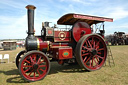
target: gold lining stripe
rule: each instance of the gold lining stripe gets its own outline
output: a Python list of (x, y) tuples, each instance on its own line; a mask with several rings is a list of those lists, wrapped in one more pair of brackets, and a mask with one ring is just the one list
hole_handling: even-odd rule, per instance
[(47, 51), (49, 51), (50, 43), (51, 42), (47, 41), (48, 47), (47, 46)]
[(61, 43), (59, 43), (59, 46), (61, 46)]
[(37, 37), (37, 50), (39, 50), (40, 46), (39, 39)]

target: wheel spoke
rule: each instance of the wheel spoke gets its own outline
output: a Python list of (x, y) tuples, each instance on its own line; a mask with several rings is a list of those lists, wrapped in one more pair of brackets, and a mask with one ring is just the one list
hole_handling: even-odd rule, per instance
[(85, 49), (87, 49), (87, 47), (83, 46), (81, 46)]
[(101, 52), (96, 53), (99, 54), (101, 54)]
[(101, 59), (102, 59), (104, 58), (98, 55), (95, 55)]
[(26, 60), (24, 61), (30, 64), (30, 61)]
[(95, 47), (95, 41), (93, 36), (92, 39), (91, 43), (93, 46), (94, 49)]
[(93, 47), (94, 49), (96, 47), (95, 42), (94, 40)]
[(37, 62), (38, 65), (41, 59), (41, 57), (40, 57)]
[(87, 63), (89, 61), (90, 57), (89, 56), (85, 63)]
[(88, 52), (86, 50), (82, 50), (82, 52)]
[(81, 46), (84, 48), (88, 50), (89, 52), (91, 49), (84, 46)]
[(99, 40), (96, 44), (95, 49), (96, 47), (96, 51), (99, 47), (99, 42), (100, 42)]
[(96, 44), (96, 46), (98, 46), (100, 41), (99, 40)]
[(99, 51), (104, 50), (104, 48), (100, 48), (100, 49), (97, 50)]
[(46, 65), (39, 65), (39, 67), (46, 67)]
[(33, 64), (34, 62), (31, 56), (30, 55), (30, 59)]
[(88, 47), (88, 44), (86, 40), (85, 42), (87, 47)]
[(91, 48), (92, 48), (92, 45), (91, 45), (89, 40), (87, 40)]
[(38, 69), (37, 70), (37, 74), (38, 72), (39, 76), (41, 75)]
[(30, 77), (31, 73), (32, 75), (33, 69), (29, 74), (28, 76)]
[(46, 70), (44, 70), (40, 68), (39, 69), (44, 72)]
[(36, 73), (34, 70), (34, 78), (36, 74)]
[(98, 67), (98, 62), (96, 62), (95, 58), (94, 61)]
[(32, 68), (28, 68), (28, 69), (24, 71), (25, 73), (31, 69)]
[(82, 56), (89, 55), (89, 53), (84, 53), (86, 54), (82, 54)]
[(99, 61), (97, 57), (96, 55), (95, 57), (97, 61), (98, 63)]
[(84, 61), (84, 63), (87, 58), (87, 56), (86, 56), (83, 61)]
[(92, 43), (93, 45), (94, 39), (94, 37), (92, 37), (91, 45)]
[(96, 51), (99, 47), (100, 46), (96, 46)]
[(40, 62), (39, 61), (38, 65), (44, 62), (44, 60)]

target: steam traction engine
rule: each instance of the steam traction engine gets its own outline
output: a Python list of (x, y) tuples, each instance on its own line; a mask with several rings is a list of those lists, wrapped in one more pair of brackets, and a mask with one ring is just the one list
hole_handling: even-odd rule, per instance
[(62, 31), (61, 29), (57, 30), (55, 30), (56, 26), (52, 27), (49, 27), (49, 23), (47, 22), (43, 23), (42, 25), (41, 36), (35, 36), (34, 33), (34, 9), (37, 8), (32, 5), (27, 5), (29, 6), (26, 6), (28, 14), (28, 35), (26, 38), (26, 45), (25, 43), (26, 50), (21, 51), (17, 56), (16, 59), (16, 65), (19, 70), (20, 73), (23, 78), (28, 81), (35, 81), (43, 79), (49, 72), (50, 68), (50, 59), (55, 60), (60, 64), (69, 63), (73, 63), (77, 62), (81, 67), (90, 71), (92, 71), (100, 69), (103, 65), (106, 59), (107, 55), (107, 48), (104, 39), (103, 40), (104, 34), (104, 29), (99, 31), (101, 32), (97, 34), (92, 34), (92, 30), (91, 25), (94, 24), (100, 23), (106, 21), (112, 22), (113, 20), (114, 19), (86, 15), (76, 14), (67, 14), (61, 17), (57, 22), (57, 24), (62, 25), (70, 25), (72, 26), (71, 29), (64, 30)]
[(111, 44), (114, 45), (118, 45), (116, 44), (121, 45), (125, 45), (125, 37), (126, 37), (124, 32), (114, 32), (114, 35), (108, 38), (112, 39), (111, 40)]

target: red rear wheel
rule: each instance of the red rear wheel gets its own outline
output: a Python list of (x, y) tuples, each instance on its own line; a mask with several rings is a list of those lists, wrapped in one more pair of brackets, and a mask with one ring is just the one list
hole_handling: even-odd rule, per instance
[(19, 66), (19, 70), (21, 75), (25, 80), (30, 81), (37, 81), (43, 79), (49, 72), (50, 68), (50, 64), (49, 60), (46, 55), (42, 52), (38, 51), (29, 51), (31, 52), (26, 53), (21, 59)]
[(76, 49), (76, 59), (80, 66), (90, 71), (92, 71), (97, 70), (101, 68), (105, 62), (107, 55), (107, 47), (103, 38), (100, 36), (96, 34), (88, 34), (90, 35), (86, 35), (81, 38), (77, 44)]

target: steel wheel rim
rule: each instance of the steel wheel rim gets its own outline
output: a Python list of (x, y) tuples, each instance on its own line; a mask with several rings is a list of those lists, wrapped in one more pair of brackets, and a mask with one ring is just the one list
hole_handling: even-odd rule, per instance
[[(34, 52), (36, 53), (32, 53), (25, 56), (27, 57), (23, 57), (25, 58), (21, 61), (20, 71), (21, 69), (22, 76), (26, 79), (30, 81), (37, 81), (45, 77), (49, 71), (49, 66), (50, 68), (49, 62), (45, 55), (41, 54), (43, 53)], [(37, 57), (38, 56), (40, 57)]]
[(21, 58), (24, 54), (26, 51), (24, 50), (22, 51), (18, 54), (17, 54), (15, 62), (17, 67), (18, 69), (19, 67), (19, 63), (21, 59)]
[(92, 35), (88, 37), (87, 37), (81, 45), (81, 58), (86, 69), (89, 70), (95, 70), (100, 69), (103, 65), (106, 59), (107, 55), (107, 48), (105, 43), (103, 39), (100, 37), (96, 35)]

